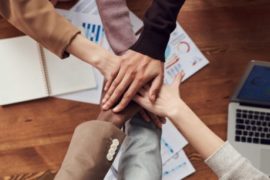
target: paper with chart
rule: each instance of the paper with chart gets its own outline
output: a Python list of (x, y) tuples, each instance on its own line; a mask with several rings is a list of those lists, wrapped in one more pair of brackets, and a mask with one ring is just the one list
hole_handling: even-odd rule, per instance
[(165, 54), (166, 61), (165, 66), (165, 83), (170, 84), (173, 80), (176, 74), (182, 71), (185, 73), (183, 80), (185, 80), (201, 69), (209, 63), (209, 62), (205, 57), (200, 51), (192, 40), (180, 25), (177, 23), (176, 29), (172, 32), (170, 38)]
[(177, 180), (182, 179), (196, 171), (195, 170), (194, 167), (193, 167), (188, 158), (183, 150), (180, 150), (180, 151), (173, 155), (173, 157), (165, 164), (163, 164), (162, 180)]

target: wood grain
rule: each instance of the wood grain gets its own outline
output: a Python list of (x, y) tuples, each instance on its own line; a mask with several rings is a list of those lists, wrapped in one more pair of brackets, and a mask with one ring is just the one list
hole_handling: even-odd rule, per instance
[[(250, 60), (255, 59), (259, 60), (270, 61), (270, 0), (218, 0), (187, 0), (178, 18), (179, 22), (188, 33), (209, 60), (210, 64), (187, 81), (182, 86), (182, 96), (191, 107), (211, 129), (224, 139), (226, 139), (227, 121), (227, 110), (229, 99), (236, 85)], [(0, 180), (5, 180), (10, 179), (15, 180), (34, 179), (46, 171), (50, 170), (56, 172), (60, 165), (65, 153), (75, 126), (84, 121), (96, 118), (99, 107), (93, 105), (51, 98), (50, 98), (4, 107), (0, 107)], [(190, 180), (218, 179), (203, 162), (198, 153), (189, 145), (185, 149), (196, 170), (196, 173), (186, 178)], [(143, 17), (145, 11), (152, 1), (149, 0), (129, 0), (128, 5), (139, 17)], [(21, 33), (0, 17), (0, 38), (6, 38), (21, 35)], [(72, 4), (61, 4), (60, 6), (64, 8), (71, 7)]]

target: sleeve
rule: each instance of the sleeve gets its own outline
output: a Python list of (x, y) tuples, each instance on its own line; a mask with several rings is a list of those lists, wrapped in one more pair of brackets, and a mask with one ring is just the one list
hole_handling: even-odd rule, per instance
[(61, 167), (56, 176), (54, 180), (87, 180), (91, 179), (95, 180), (104, 178), (112, 163), (125, 137), (125, 134), (113, 124), (109, 122), (97, 121), (89, 121), (79, 125), (75, 130), (70, 144)]
[[(131, 46), (136, 42), (136, 37), (132, 29), (132, 26), (130, 20), (129, 14), (129, 10), (126, 3), (126, 0), (96, 0), (99, 12), (104, 28), (105, 33), (109, 43), (112, 49), (116, 54), (120, 54), (124, 52)], [(125, 27), (123, 28), (118, 28), (120, 27)]]
[(220, 179), (236, 179), (241, 180), (252, 179), (269, 180), (269, 177), (261, 172), (257, 169), (245, 158), (239, 153), (227, 142), (221, 147), (221, 148), (207, 159), (205, 160), (206, 164), (210, 167), (219, 178)]
[(52, 4), (47, 0), (0, 0), (0, 14), (10, 23), (18, 29), (24, 33), (28, 35), (37, 41), (42, 45), (60, 57), (63, 58), (68, 56), (68, 53), (65, 51), (67, 47), (75, 37), (80, 31), (76, 28), (69, 22), (63, 17), (57, 14)]
[(159, 60), (164, 61), (165, 57), (165, 51), (171, 32), (175, 29), (176, 25), (177, 16), (180, 9), (184, 3), (185, 0), (154, 0), (152, 4), (146, 13), (143, 20), (144, 24), (144, 28), (139, 38), (135, 44), (130, 48), (133, 50), (149, 56), (155, 59)]
[(137, 115), (132, 118), (129, 124), (127, 133), (127, 137), (124, 142), (122, 149), (121, 148), (122, 155), (120, 159), (118, 170), (118, 179), (121, 180), (162, 180), (162, 163), (160, 151), (160, 146), (161, 130), (155, 127), (154, 123), (145, 122), (141, 116), (137, 114)]

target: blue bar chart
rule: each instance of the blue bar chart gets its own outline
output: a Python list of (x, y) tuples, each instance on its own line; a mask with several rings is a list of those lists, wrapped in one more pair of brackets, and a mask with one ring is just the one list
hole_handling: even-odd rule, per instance
[(104, 36), (104, 30), (102, 26), (98, 24), (88, 23), (82, 23), (82, 26), (84, 30), (85, 36), (91, 41), (98, 44), (101, 44), (103, 40)]

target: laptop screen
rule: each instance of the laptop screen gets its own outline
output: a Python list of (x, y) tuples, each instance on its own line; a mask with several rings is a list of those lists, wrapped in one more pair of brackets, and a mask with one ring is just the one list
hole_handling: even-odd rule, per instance
[(239, 92), (237, 96), (237, 99), (247, 102), (254, 102), (260, 104), (265, 104), (270, 105), (270, 67), (262, 66), (258, 65), (254, 65), (247, 78)]

